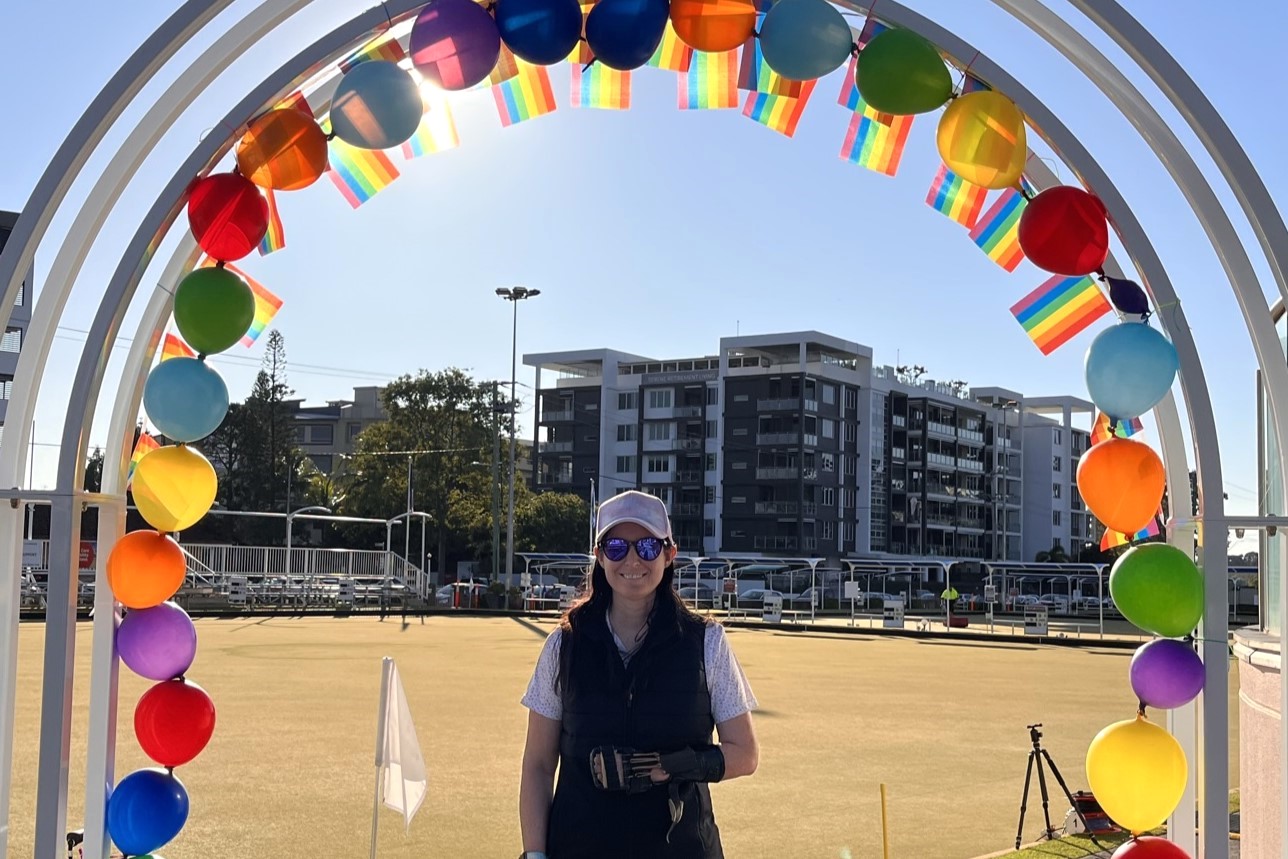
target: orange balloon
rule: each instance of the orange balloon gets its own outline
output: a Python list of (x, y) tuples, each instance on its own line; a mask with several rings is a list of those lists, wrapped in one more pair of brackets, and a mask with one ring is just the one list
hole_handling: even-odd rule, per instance
[(118, 541), (107, 559), (106, 572), (109, 585), (117, 600), (129, 608), (138, 609), (154, 607), (171, 598), (183, 584), (186, 574), (186, 562), (181, 547), (171, 538), (153, 530), (141, 530), (127, 534)]
[(1146, 527), (1159, 510), (1165, 487), (1165, 474), (1163, 464), (1157, 453), (1145, 443), (1129, 439), (1113, 438), (1094, 445), (1081, 458), (1077, 471), (1077, 487), (1087, 507), (1107, 528), (1126, 534), (1133, 534)]
[(697, 50), (705, 52), (726, 52), (739, 47), (754, 35), (757, 12), (753, 0), (672, 0), (670, 7), (670, 17), (674, 30), (681, 41)]
[(252, 120), (236, 151), (236, 158), (240, 172), (256, 185), (277, 190), (296, 190), (309, 186), (319, 178), (327, 167), (328, 153), (326, 136), (313, 118), (302, 111), (294, 108), (278, 108), (267, 112)]

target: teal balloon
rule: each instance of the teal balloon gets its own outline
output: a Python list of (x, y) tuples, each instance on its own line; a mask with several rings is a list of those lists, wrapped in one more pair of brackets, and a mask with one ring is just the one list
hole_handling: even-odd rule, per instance
[(165, 437), (178, 442), (193, 442), (207, 437), (219, 427), (229, 410), (229, 393), (225, 382), (217, 372), (202, 360), (180, 357), (163, 361), (150, 371), (144, 389), (144, 408), (150, 420)]
[(424, 112), (424, 103), (418, 87), (408, 72), (390, 61), (365, 61), (355, 66), (344, 75), (332, 98), (330, 116), (333, 132), (341, 140), (355, 147), (374, 150), (396, 147), (411, 138), (417, 130)]
[(861, 97), (875, 110), (898, 115), (912, 115), (934, 110), (948, 101), (952, 94), (952, 79), (938, 50), (928, 41), (914, 32), (904, 29), (890, 29), (880, 33), (867, 44), (859, 55), (856, 72), (856, 81)]
[(1178, 638), (1191, 634), (1202, 618), (1204, 606), (1204, 584), (1202, 574), (1192, 560), (1182, 551), (1168, 544), (1149, 543), (1131, 548), (1120, 557), (1112, 568), (1109, 584), (1111, 596), (1122, 615), (1139, 628), (1165, 638)]
[(208, 267), (196, 269), (185, 276), (176, 289), (173, 311), (177, 327), (184, 340), (201, 355), (217, 354), (224, 351), (240, 341), (254, 321), (255, 309), (255, 297), (250, 287), (242, 278), (225, 268)]
[(775, 72), (788, 80), (805, 81), (823, 77), (846, 62), (855, 44), (850, 28), (840, 11), (825, 0), (778, 0), (766, 15), (761, 27), (759, 41), (764, 61)]
[(1175, 379), (1179, 364), (1176, 349), (1164, 335), (1143, 322), (1125, 322), (1104, 330), (1091, 343), (1085, 358), (1085, 379), (1091, 399), (1100, 410), (1111, 418), (1125, 420), (1145, 414), (1166, 396)]

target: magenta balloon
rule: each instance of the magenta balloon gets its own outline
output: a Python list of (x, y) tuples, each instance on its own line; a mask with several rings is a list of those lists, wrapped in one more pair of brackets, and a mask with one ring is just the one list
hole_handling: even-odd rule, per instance
[(409, 45), (413, 65), (433, 85), (445, 90), (456, 91), (467, 89), (486, 79), (498, 62), (501, 42), (499, 30), (490, 13), (473, 0), (431, 0), (419, 14), (411, 31)]
[(116, 639), (118, 652), (122, 661), (136, 674), (154, 680), (169, 680), (184, 674), (195, 659), (197, 638), (194, 625), (184, 610), (172, 602), (166, 602), (154, 607), (129, 611), (118, 627)]
[(1157, 639), (1138, 648), (1130, 664), (1129, 674), (1132, 687), (1138, 698), (1148, 706), (1158, 709), (1172, 709), (1188, 703), (1198, 695), (1204, 685), (1204, 665), (1192, 647), (1183, 642), (1171, 639)]

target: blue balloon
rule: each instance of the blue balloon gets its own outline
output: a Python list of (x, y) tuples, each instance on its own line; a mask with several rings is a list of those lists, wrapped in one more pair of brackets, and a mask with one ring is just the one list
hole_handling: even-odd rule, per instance
[(147, 415), (165, 437), (178, 442), (193, 442), (209, 436), (220, 426), (229, 409), (229, 394), (226, 384), (218, 372), (203, 361), (195, 358), (179, 357), (163, 361), (150, 372), (145, 385), (143, 400)]
[(562, 61), (568, 57), (581, 37), (583, 21), (579, 0), (497, 0), (494, 11), (497, 26), (504, 42), (517, 57), (533, 64), (548, 65)]
[(1099, 409), (1112, 419), (1125, 420), (1145, 414), (1162, 400), (1171, 387), (1178, 369), (1178, 356), (1175, 348), (1165, 336), (1145, 323), (1126, 322), (1104, 330), (1094, 339), (1088, 350), (1085, 361), (1085, 378), (1091, 399)]
[(417, 85), (410, 75), (395, 63), (386, 61), (364, 61), (345, 73), (332, 98), (330, 113), (332, 128), (338, 138), (356, 147), (367, 149), (388, 149), (402, 144), (415, 134), (424, 112), (424, 103)]
[(110, 838), (125, 855), (142, 856), (151, 853), (172, 840), (183, 828), (189, 813), (189, 799), (187, 791), (177, 777), (160, 769), (142, 769), (132, 773), (120, 781), (112, 792), (107, 805), (107, 827)]
[(651, 58), (663, 38), (669, 14), (669, 0), (601, 0), (592, 9), (586, 19), (585, 28), (586, 39), (597, 61), (617, 70), (629, 70), (641, 67)]
[(838, 9), (825, 0), (778, 0), (765, 16), (760, 32), (760, 46), (764, 60), (771, 69), (786, 79), (799, 81), (812, 80), (825, 76), (846, 62), (855, 46), (849, 25)]

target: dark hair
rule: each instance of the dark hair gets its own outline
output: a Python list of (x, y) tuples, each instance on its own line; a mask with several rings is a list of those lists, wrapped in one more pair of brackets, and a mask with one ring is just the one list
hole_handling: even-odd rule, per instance
[[(570, 656), (576, 633), (588, 628), (589, 624), (602, 623), (612, 605), (613, 592), (602, 564), (596, 559), (590, 571), (588, 588), (563, 615), (560, 622), (561, 638), (560, 644), (561, 656), (555, 688), (562, 691), (570, 680)], [(646, 625), (648, 638), (668, 630), (682, 631), (685, 621), (706, 624), (707, 619), (696, 613), (682, 600), (674, 586), (675, 569), (672, 561), (664, 569)]]

